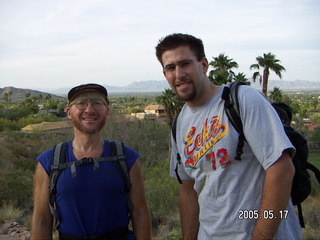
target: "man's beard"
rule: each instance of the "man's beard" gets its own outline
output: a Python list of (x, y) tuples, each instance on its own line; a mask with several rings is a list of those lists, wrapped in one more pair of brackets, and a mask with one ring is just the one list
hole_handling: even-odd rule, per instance
[(72, 119), (73, 126), (81, 132), (87, 134), (94, 134), (98, 132), (104, 127), (106, 122), (106, 118), (104, 119), (93, 129), (88, 129), (85, 127), (78, 121), (74, 119)]
[(193, 83), (193, 86), (192, 91), (186, 94), (180, 93), (175, 89), (175, 91), (174, 91), (177, 95), (182, 101), (189, 101), (193, 100), (196, 96), (197, 93), (195, 87)]

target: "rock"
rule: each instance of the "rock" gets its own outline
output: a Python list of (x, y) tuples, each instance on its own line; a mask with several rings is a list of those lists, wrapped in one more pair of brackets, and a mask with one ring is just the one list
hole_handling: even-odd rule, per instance
[(25, 240), (29, 240), (31, 239), (31, 235), (27, 228), (22, 226), (17, 222), (9, 221), (5, 221), (5, 222), (1, 229), (0, 233), (5, 234), (7, 234), (8, 238), (0, 238), (3, 239), (14, 239)]
[(31, 239), (31, 235), (30, 232), (26, 231), (25, 231), (21, 233), (20, 236), (20, 240), (30, 240)]

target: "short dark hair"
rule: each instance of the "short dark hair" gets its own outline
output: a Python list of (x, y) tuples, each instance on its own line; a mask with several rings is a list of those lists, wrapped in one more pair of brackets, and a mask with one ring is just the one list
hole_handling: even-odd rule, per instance
[(174, 49), (180, 46), (189, 46), (191, 50), (195, 55), (199, 62), (202, 58), (206, 57), (205, 56), (204, 48), (202, 40), (191, 35), (187, 34), (178, 33), (174, 33), (167, 36), (159, 40), (159, 42), (155, 49), (156, 49), (156, 54), (157, 58), (162, 65), (162, 56), (165, 51)]

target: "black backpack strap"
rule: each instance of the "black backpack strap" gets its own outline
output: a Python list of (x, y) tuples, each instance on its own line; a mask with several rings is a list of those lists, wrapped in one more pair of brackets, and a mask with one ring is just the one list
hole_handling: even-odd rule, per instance
[(225, 102), (224, 104), (226, 113), (230, 122), (239, 134), (238, 142), (235, 159), (237, 160), (241, 160), (241, 156), (243, 152), (243, 148), (245, 140), (245, 136), (243, 132), (243, 127), (242, 122), (240, 116), (240, 110), (238, 98), (238, 89), (240, 85), (246, 85), (246, 83), (242, 82), (232, 82), (229, 86), (225, 86), (223, 90), (222, 97), (222, 98)]
[[(179, 114), (179, 112), (175, 117), (173, 121), (172, 128), (171, 130), (174, 141), (176, 142), (176, 137), (177, 125), (177, 121)], [(181, 166), (181, 157), (179, 153), (177, 153), (177, 161), (175, 169), (176, 176), (179, 183), (182, 184), (181, 178), (180, 177), (178, 173), (178, 167), (179, 163)]]
[(314, 174), (319, 183), (320, 183), (320, 172), (318, 168), (313, 165), (309, 162), (305, 162), (306, 164), (306, 168), (312, 171), (313, 171)]
[(125, 154), (124, 147), (123, 143), (119, 142), (110, 142), (111, 153), (113, 157), (116, 157), (117, 159), (115, 162), (116, 167), (117, 167), (121, 174), (124, 180), (127, 194), (127, 200), (129, 211), (133, 210), (132, 209), (132, 204), (130, 196), (131, 185), (128, 167), (127, 168), (126, 158)]
[(63, 169), (59, 167), (60, 165), (65, 163), (66, 161), (66, 154), (67, 142), (63, 142), (58, 144), (53, 147), (53, 152), (51, 170), (50, 174), (49, 193), (49, 207), (52, 215), (53, 215), (55, 222), (55, 226), (57, 229), (60, 223), (60, 217), (56, 208), (55, 200), (56, 188), (57, 181), (59, 176)]
[(297, 203), (299, 204), (296, 204), (298, 210), (299, 222), (301, 227), (304, 228), (305, 228), (304, 219), (303, 220), (302, 208), (301, 203)]
[(176, 142), (176, 137), (177, 125), (177, 121), (179, 114), (179, 112), (175, 117), (173, 121), (172, 127), (171, 130), (174, 141)]
[(88, 158), (82, 158), (82, 159), (71, 162), (62, 162), (55, 166), (56, 169), (60, 171), (61, 171), (66, 168), (70, 168), (73, 179), (74, 178), (77, 176), (76, 167), (83, 165), (92, 164), (93, 164), (93, 167), (94, 171), (99, 171), (100, 169), (100, 163), (98, 162), (109, 161), (118, 161), (118, 160), (117, 156), (111, 156), (109, 157)]

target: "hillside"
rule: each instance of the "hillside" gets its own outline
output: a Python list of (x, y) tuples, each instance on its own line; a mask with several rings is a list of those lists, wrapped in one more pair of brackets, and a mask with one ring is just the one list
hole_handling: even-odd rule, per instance
[[(161, 92), (166, 89), (170, 88), (168, 83), (164, 80), (151, 80), (147, 81), (140, 81), (134, 82), (122, 87), (104, 85), (108, 90), (109, 93), (130, 93), (134, 92), (138, 93), (147, 92)], [(280, 89), (285, 92), (288, 91), (320, 91), (320, 82), (315, 82), (299, 80), (292, 81), (278, 80), (269, 80), (269, 85), (268, 89), (271, 90), (275, 87), (281, 88)], [(53, 89), (47, 91), (53, 93), (60, 95), (66, 95), (70, 88), (62, 88), (58, 89)], [(262, 88), (258, 82), (252, 84), (253, 87), (259, 90)]]
[[(268, 89), (269, 91), (273, 90), (274, 87), (277, 87), (281, 89), (279, 90), (286, 91), (320, 91), (320, 82), (313, 82), (301, 80), (290, 81), (280, 80), (270, 80), (268, 83)], [(251, 86), (257, 89), (261, 90), (262, 86), (257, 82), (252, 82)]]
[[(170, 88), (168, 83), (164, 80), (150, 80), (148, 81), (140, 81), (134, 82), (122, 87), (104, 85), (107, 89), (109, 93), (132, 93), (161, 92), (165, 90)], [(29, 92), (32, 96), (36, 96), (40, 94), (44, 97), (50, 94), (54, 98), (63, 98), (71, 88), (62, 88), (42, 90), (42, 91), (27, 89), (21, 89), (13, 87), (7, 87), (0, 89), (0, 103), (3, 99), (4, 93), (11, 91), (12, 93), (11, 99), (19, 100), (25, 98), (25, 94)], [(278, 80), (269, 80), (268, 89), (270, 92), (275, 87), (277, 87), (284, 92), (291, 91), (297, 92), (298, 91), (320, 91), (320, 82), (315, 82), (299, 80), (292, 81)], [(252, 82), (251, 86), (261, 91), (262, 86), (257, 82)]]
[(0, 102), (2, 102), (4, 97), (5, 93), (10, 93), (11, 91), (11, 95), (9, 97), (11, 100), (16, 101), (22, 100), (25, 99), (25, 95), (28, 93), (30, 93), (30, 97), (32, 97), (42, 95), (44, 98), (49, 95), (50, 96), (54, 99), (62, 99), (62, 97), (50, 93), (44, 92), (39, 91), (30, 89), (24, 89), (12, 87), (7, 87), (3, 88), (0, 88)]

